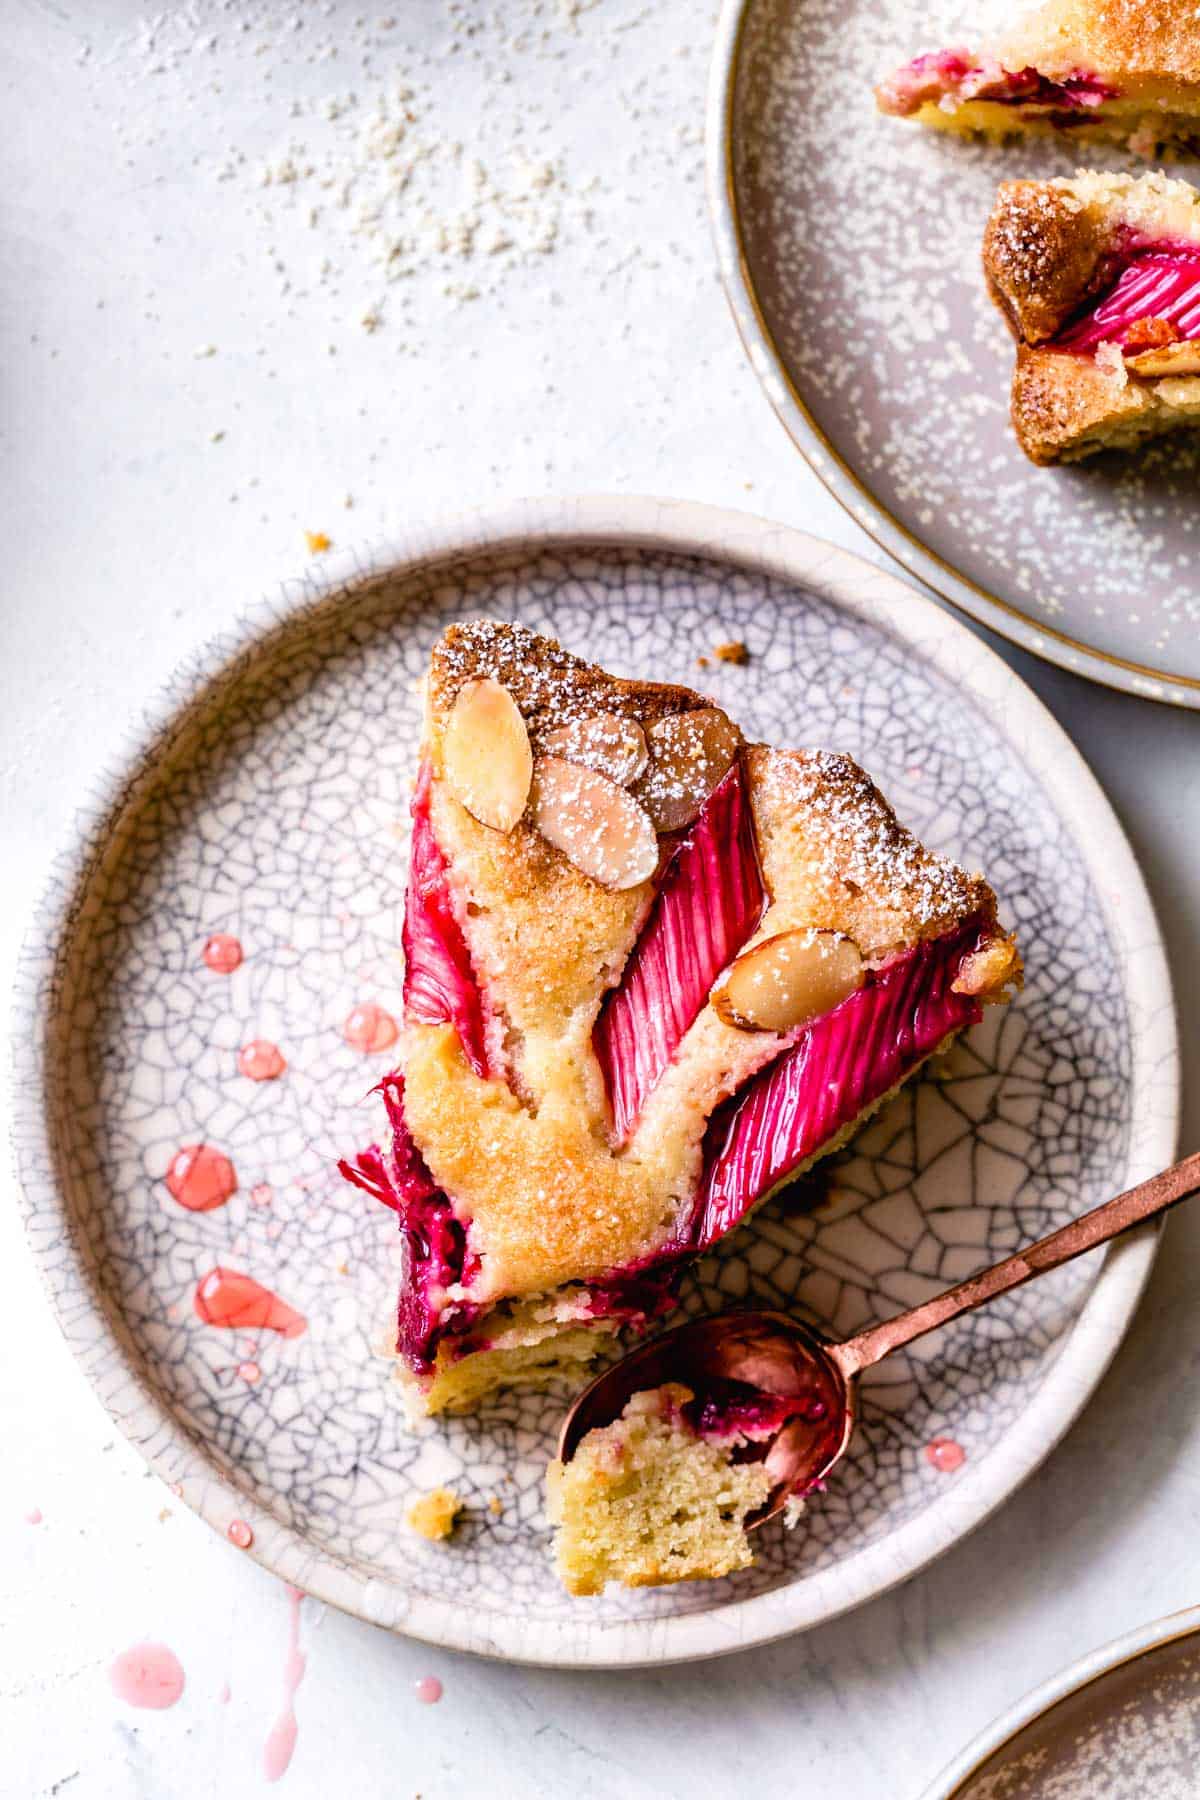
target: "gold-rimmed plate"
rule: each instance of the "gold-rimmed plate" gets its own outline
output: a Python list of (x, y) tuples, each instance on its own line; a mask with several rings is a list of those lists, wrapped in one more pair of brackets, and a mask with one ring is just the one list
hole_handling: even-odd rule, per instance
[(927, 1791), (921, 1800), (1151, 1800), (1191, 1800), (1197, 1791), (1197, 1754), (1200, 1747), (1200, 1608), (1192, 1608), (1144, 1626), (1086, 1656), (1023, 1699), (964, 1751)]
[(1081, 160), (1143, 172), (1147, 166), (1114, 150), (1053, 142), (970, 143), (877, 114), (872, 82), (914, 52), (980, 38), (982, 9), (944, 0), (919, 11), (910, 0), (726, 0), (719, 24), (709, 96), (708, 159), (710, 203), (722, 276), (742, 341), (776, 412), (817, 474), (877, 542), (941, 595), (1015, 643), (1091, 679), (1154, 698), (1200, 708), (1200, 446), (1185, 433), (1130, 456), (1105, 455), (1062, 469), (1036, 469), (1018, 449), (1007, 418), (1013, 344), (986, 292), (978, 261), (983, 229), (1001, 179), (1071, 174)]

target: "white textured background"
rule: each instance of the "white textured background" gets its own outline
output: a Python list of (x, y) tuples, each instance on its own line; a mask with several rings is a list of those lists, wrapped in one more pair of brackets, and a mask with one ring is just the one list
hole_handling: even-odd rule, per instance
[[(0, 457), (5, 582), (0, 617), (0, 961), (7, 981), (25, 917), (90, 774), (180, 657), (306, 560), (305, 530), (367, 542), (434, 513), (530, 492), (654, 491), (752, 508), (876, 555), (823, 492), (785, 439), (743, 362), (713, 271), (703, 203), (701, 123), (712, 8), (663, 0), (372, 0), (372, 5), (202, 1), (153, 17), (126, 0), (6, 0), (0, 34)], [(691, 1670), (588, 1676), (510, 1670), (422, 1649), (305, 1603), (299, 1746), (282, 1790), (295, 1795), (692, 1797), (817, 1792), (857, 1800), (912, 1800), (963, 1741), (1038, 1679), (1114, 1633), (1200, 1597), (1200, 1212), (1175, 1220), (1135, 1331), (1082, 1421), (1046, 1467), (987, 1527), (902, 1591), (810, 1637)], [(262, 1745), (280, 1702), (288, 1604), (275, 1583), (182, 1511), (113, 1432), (58, 1341), (9, 1203), (0, 1216), (0, 1794), (196, 1800), (260, 1792)], [(1161, 911), (1183, 1006), (1187, 1147), (1200, 1143), (1200, 1034), (1193, 997), (1200, 939), (1200, 720), (1094, 689), (1011, 653), (1096, 767), (1128, 828)], [(170, 1642), (189, 1677), (181, 1705), (160, 1715), (119, 1708), (105, 1675), (113, 1654), (145, 1636)], [(439, 1707), (419, 1705), (412, 1684), (428, 1672), (446, 1683)]]

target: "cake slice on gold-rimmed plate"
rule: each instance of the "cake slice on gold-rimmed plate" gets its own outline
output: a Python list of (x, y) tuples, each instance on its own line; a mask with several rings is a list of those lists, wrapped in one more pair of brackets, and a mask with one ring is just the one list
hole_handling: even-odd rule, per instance
[(390, 1352), (415, 1411), (467, 1410), (495, 1388), (579, 1372), (623, 1327), (640, 1332), (672, 1308), (681, 1271), (771, 1193), (838, 1145), (921, 1065), (1020, 983), (1020, 959), (985, 880), (928, 851), (905, 829), (867, 775), (841, 753), (749, 745), (725, 712), (691, 689), (618, 679), (519, 626), (484, 620), (448, 629), (431, 655), (404, 927), (405, 1016), (400, 1067), (381, 1084), (389, 1137), (341, 1166), (345, 1175), (398, 1213), (405, 1268)]
[(1165, 432), (1200, 424), (1200, 191), (1156, 172), (1140, 177), (1082, 171), (1072, 179), (1003, 183), (985, 233), (983, 257), (988, 284), (1018, 340), (1012, 392), (1012, 419), (1023, 450), (1037, 463), (1078, 460), (1103, 449), (1128, 449)]
[(941, 130), (1002, 136), (1020, 132), (1067, 133), (1077, 138), (1120, 142), (1149, 157), (1171, 147), (1193, 149), (1200, 140), (1200, 17), (1193, 6), (1174, 0), (1050, 0), (993, 43), (979, 50), (957, 47), (921, 54), (886, 78), (875, 90), (880, 109)]

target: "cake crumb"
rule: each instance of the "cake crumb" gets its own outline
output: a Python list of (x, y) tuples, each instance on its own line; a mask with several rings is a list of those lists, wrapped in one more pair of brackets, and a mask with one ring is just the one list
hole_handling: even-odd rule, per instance
[(463, 1504), (453, 1489), (438, 1487), (421, 1496), (410, 1505), (406, 1514), (406, 1522), (411, 1530), (431, 1541), (445, 1540), (453, 1533)]
[(323, 532), (305, 531), (305, 537), (308, 549), (313, 554), (320, 554), (329, 550), (332, 546), (332, 540)]
[(745, 665), (750, 659), (750, 652), (745, 642), (740, 640), (732, 640), (715, 646), (713, 654), (718, 662), (740, 666)]
[(487, 1503), (489, 1511), (492, 1515), (497, 1517), (501, 1515), (503, 1511), (503, 1505), (500, 1499), (497, 1495), (491, 1495)]

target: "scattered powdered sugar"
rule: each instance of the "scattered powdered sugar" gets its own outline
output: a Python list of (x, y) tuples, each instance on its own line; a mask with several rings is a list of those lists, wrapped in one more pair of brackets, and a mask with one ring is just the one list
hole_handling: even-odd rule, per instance
[[(514, 0), (496, 9), (461, 0), (352, 15), (331, 0), (194, 0), (156, 15), (110, 50), (83, 53), (98, 82), (123, 77), (135, 94), (117, 124), (119, 148), (132, 175), (158, 166), (154, 153), (172, 140), (182, 117), (200, 146), (190, 159), (211, 182), (214, 206), (239, 205), (252, 213), (262, 266), (289, 315), (300, 309), (322, 317), (335, 355), (340, 333), (385, 334), (409, 355), (425, 352), (420, 329), (432, 303), (457, 307), (495, 298), (517, 275), (561, 249), (596, 256), (598, 275), (614, 276), (645, 247), (617, 241), (610, 229), (639, 112), (635, 93), (621, 94), (608, 155), (602, 145), (583, 167), (571, 121), (596, 102), (581, 89), (590, 71), (619, 61), (627, 38), (650, 10), (629, 0)], [(218, 345), (200, 344), (197, 359), (218, 354)], [(591, 54), (580, 54), (579, 39), (586, 33)]]
[(903, 0), (844, 6), (840, 0), (758, 0), (750, 9), (735, 111), (735, 176), (748, 261), (769, 329), (815, 421), (853, 472), (911, 534), (975, 583), (1057, 628), (1118, 655), (1200, 677), (1200, 591), (1194, 577), (1200, 518), (1195, 503), (1198, 447), (1184, 433), (1130, 457), (1107, 456), (1065, 469), (1036, 470), (1018, 450), (1007, 416), (1015, 347), (986, 291), (979, 264), (982, 235), (1000, 180), (1070, 174), (1080, 163), (1144, 173), (1149, 165), (1112, 148), (1026, 140), (998, 146), (959, 139), (877, 114), (871, 85), (915, 53), (980, 41), (989, 26), (988, 6), (941, 0), (922, 10)]

